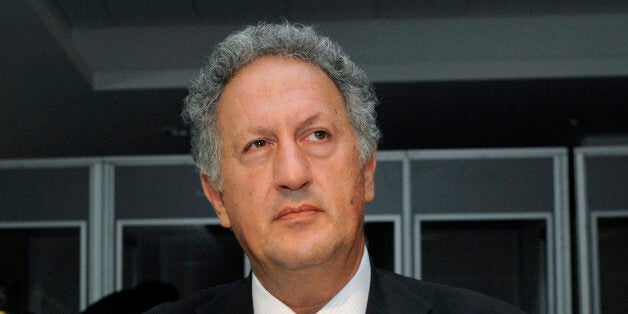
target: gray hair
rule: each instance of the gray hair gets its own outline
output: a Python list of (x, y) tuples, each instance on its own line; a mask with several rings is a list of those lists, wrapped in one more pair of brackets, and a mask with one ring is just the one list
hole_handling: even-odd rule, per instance
[(346, 109), (359, 145), (360, 161), (362, 166), (373, 155), (380, 137), (380, 132), (376, 124), (375, 107), (378, 103), (372, 84), (364, 72), (345, 55), (337, 44), (326, 37), (318, 35), (312, 27), (287, 23), (280, 24), (269, 24), (261, 23), (256, 26), (249, 26), (242, 30), (231, 34), (215, 48), (199, 75), (191, 84), (188, 95), (185, 99), (182, 115), (183, 121), (190, 130), (192, 154), (202, 173), (206, 174), (216, 189), (222, 190), (222, 182), (220, 172), (221, 146), (217, 131), (217, 105), (223, 89), (233, 76), (246, 65), (263, 56), (274, 55), (303, 60), (312, 63), (324, 71), (336, 85), (342, 94), (346, 105)]

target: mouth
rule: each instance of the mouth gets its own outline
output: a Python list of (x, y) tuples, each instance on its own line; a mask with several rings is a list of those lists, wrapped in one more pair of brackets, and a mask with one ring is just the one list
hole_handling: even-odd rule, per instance
[(274, 221), (282, 220), (286, 220), (294, 218), (310, 216), (323, 211), (311, 205), (305, 204), (298, 207), (285, 207), (274, 217)]

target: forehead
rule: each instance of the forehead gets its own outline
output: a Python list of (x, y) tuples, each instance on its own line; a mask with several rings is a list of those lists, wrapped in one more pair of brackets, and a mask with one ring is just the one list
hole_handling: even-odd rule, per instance
[[(260, 57), (254, 60), (240, 69), (229, 81), (223, 90), (236, 89), (244, 86), (250, 92), (256, 92), (263, 91), (267, 93), (272, 92), (282, 92), (282, 87), (291, 88), (297, 88), (324, 89), (334, 87), (332, 88), (339, 92), (335, 84), (324, 71), (313, 63), (299, 59), (295, 59), (282, 56), (269, 55)], [(258, 90), (250, 89), (257, 87), (263, 90)], [(298, 85), (302, 82), (302, 86)]]
[(291, 59), (280, 56), (263, 56), (240, 69), (226, 85), (219, 99), (217, 109), (219, 124), (222, 116), (234, 114), (252, 110), (258, 112), (268, 109), (277, 110), (287, 110), (297, 106), (305, 108), (324, 110), (331, 106), (334, 111), (340, 109), (344, 112), (345, 106), (342, 94), (334, 83), (323, 70), (309, 62), (297, 59)]

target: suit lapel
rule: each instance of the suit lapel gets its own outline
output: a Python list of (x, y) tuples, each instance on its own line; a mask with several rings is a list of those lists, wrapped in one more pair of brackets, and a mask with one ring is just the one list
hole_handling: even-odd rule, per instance
[[(378, 274), (380, 271), (376, 269), (374, 265), (371, 265), (371, 279), (366, 314), (389, 313), (429, 313), (431, 306), (427, 302), (417, 296), (416, 291), (412, 293), (406, 290), (401, 281), (398, 281), (389, 274), (382, 277)], [(248, 313), (253, 314), (252, 289), (252, 282), (250, 274), (248, 277), (235, 283), (230, 285), (227, 289), (222, 289), (213, 296), (210, 301), (195, 309), (195, 313), (199, 314), (212, 313)]]
[(371, 279), (366, 314), (393, 313), (428, 313), (432, 307), (425, 301), (420, 298), (415, 294), (410, 293), (403, 289), (398, 289), (401, 282), (398, 282), (389, 276), (382, 278), (378, 275), (379, 270), (376, 269), (374, 265), (371, 265)]
[(252, 290), (251, 277), (250, 274), (248, 277), (232, 285), (230, 285), (228, 289), (223, 289), (214, 296), (211, 301), (206, 303), (195, 309), (195, 313), (199, 314), (210, 313), (241, 313), (246, 314), (248, 313), (253, 314)]

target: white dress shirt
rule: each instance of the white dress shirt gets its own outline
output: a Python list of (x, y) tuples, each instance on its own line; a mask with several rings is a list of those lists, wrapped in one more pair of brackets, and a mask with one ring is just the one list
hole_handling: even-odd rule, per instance
[[(368, 253), (365, 247), (359, 268), (352, 278), (318, 313), (324, 314), (339, 313), (365, 313), (367, 306), (371, 275), (371, 270)], [(296, 313), (265, 289), (253, 272), (252, 279), (252, 293), (254, 314), (291, 314)]]

